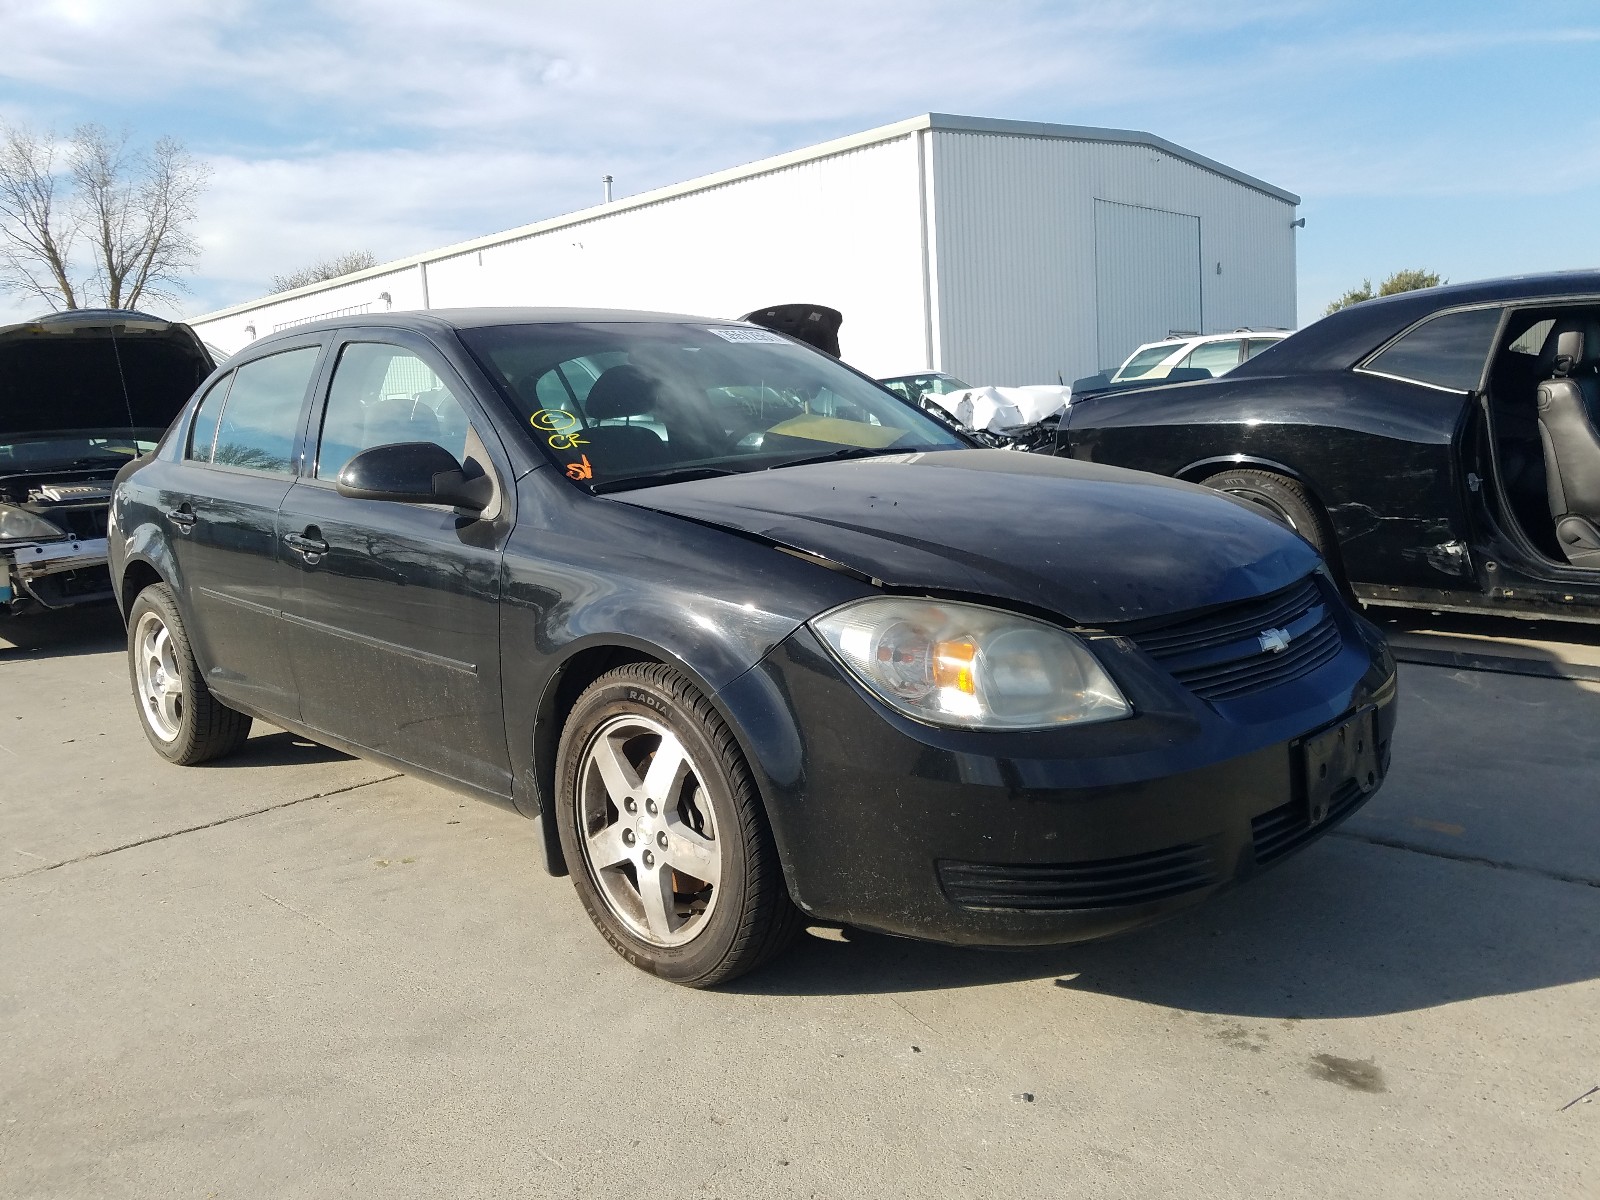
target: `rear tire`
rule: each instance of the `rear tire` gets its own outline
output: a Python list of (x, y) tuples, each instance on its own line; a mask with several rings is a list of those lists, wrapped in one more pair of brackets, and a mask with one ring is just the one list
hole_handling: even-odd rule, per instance
[(1262, 470), (1238, 469), (1224, 472), (1204, 479), (1205, 485), (1235, 497), (1288, 527), (1306, 539), (1331, 566), (1334, 541), (1331, 529), (1319, 506), (1302, 485), (1286, 476)]
[(198, 668), (172, 592), (166, 584), (151, 584), (136, 596), (128, 616), (129, 673), (142, 728), (154, 749), (169, 761), (183, 766), (195, 765), (234, 753), (248, 738), (252, 718), (225, 706), (211, 694)]
[(801, 927), (801, 915), (789, 898), (770, 830), (750, 771), (733, 736), (712, 705), (685, 678), (665, 665), (641, 663), (622, 666), (601, 677), (577, 699), (563, 731), (558, 754), (555, 813), (562, 846), (575, 888), (592, 921), (615, 950), (631, 964), (671, 982), (702, 988), (724, 983), (767, 962), (788, 946)]

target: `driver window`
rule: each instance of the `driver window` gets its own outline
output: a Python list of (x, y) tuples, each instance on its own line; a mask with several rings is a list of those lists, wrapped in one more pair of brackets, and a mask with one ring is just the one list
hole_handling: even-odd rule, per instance
[(379, 445), (408, 442), (431, 442), (449, 451), (458, 461), (464, 461), (470, 428), (466, 413), (458, 399), (431, 368), (414, 353), (393, 345), (360, 342), (347, 344), (341, 352), (329, 391), (317, 457), (316, 478), (332, 480), (357, 452)]

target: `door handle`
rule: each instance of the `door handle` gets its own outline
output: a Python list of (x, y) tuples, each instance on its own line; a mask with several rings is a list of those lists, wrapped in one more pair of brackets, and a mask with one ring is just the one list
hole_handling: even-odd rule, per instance
[(197, 523), (199, 517), (186, 505), (175, 509), (166, 510), (165, 514), (170, 521), (182, 531), (187, 531)]
[(292, 549), (309, 558), (320, 557), (328, 552), (330, 545), (324, 540), (291, 533), (283, 535), (283, 542)]

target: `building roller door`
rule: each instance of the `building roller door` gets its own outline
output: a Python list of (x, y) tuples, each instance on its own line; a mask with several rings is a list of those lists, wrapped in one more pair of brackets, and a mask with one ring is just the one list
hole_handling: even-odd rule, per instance
[(1201, 291), (1200, 219), (1196, 216), (1096, 199), (1094, 207), (1096, 274), (1098, 366), (1102, 371), (1113, 371), (1139, 344), (1159, 340), (1174, 331), (1203, 333)]

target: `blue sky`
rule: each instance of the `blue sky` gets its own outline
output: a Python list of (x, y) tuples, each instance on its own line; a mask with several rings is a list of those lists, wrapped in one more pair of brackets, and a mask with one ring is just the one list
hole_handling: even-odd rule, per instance
[(1348, 287), (1403, 267), (1428, 267), (1454, 280), (1600, 264), (1600, 106), (1594, 102), (1600, 3), (1554, 0), (1538, 4), (1239, 2), (942, 3), (937, 0), (754, 6), (746, 1), (507, 3), (496, 0), (344, 0), (340, 3), (167, 0), (158, 6), (87, 0), (0, 0), (0, 118), (63, 131), (84, 120), (182, 139), (214, 172), (199, 217), (205, 253), (184, 308), (191, 314), (261, 295), (270, 276), (355, 248), (389, 259), (588, 206), (599, 199), (599, 175), (614, 174), (619, 197), (926, 111), (1144, 129), (1300, 194), (1299, 315), (1304, 324)]

